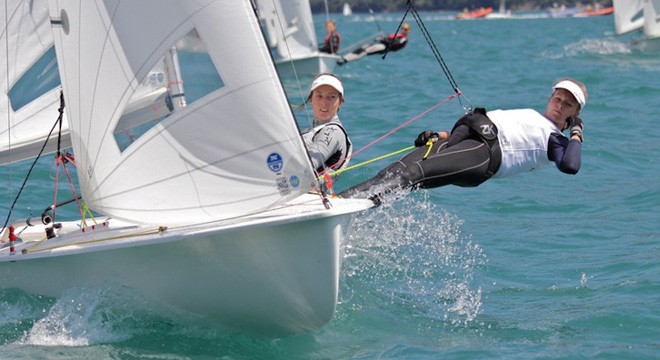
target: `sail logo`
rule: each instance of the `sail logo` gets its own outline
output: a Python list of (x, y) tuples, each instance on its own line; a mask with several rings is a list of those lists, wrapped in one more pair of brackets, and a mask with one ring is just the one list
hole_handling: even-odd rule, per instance
[(277, 187), (279, 192), (281, 196), (287, 195), (291, 192), (291, 188), (290, 188), (286, 178), (282, 177), (283, 178), (277, 178), (276, 181)]
[(294, 188), (297, 188), (300, 184), (300, 180), (296, 175), (292, 175), (289, 179), (289, 181), (290, 185)]
[(274, 172), (280, 172), (283, 167), (283, 160), (280, 154), (276, 153), (271, 153), (270, 155), (269, 153), (267, 160), (267, 164), (270, 170)]

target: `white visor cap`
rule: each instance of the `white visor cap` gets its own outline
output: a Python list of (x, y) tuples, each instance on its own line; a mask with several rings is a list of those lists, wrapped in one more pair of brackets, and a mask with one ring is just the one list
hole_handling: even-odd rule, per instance
[(560, 89), (558, 88), (564, 89), (568, 91), (573, 95), (575, 99), (579, 104), (581, 110), (586, 104), (586, 98), (585, 94), (581, 88), (575, 83), (569, 80), (563, 80), (554, 85), (553, 90)]
[(339, 92), (342, 98), (344, 97), (344, 89), (342, 84), (340, 80), (334, 76), (325, 74), (317, 77), (312, 83), (310, 87), (310, 94), (319, 87), (323, 85), (328, 85), (332, 87)]

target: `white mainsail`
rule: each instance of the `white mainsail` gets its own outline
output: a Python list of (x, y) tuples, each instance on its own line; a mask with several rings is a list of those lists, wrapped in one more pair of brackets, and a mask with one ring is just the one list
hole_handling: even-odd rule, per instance
[(644, 9), (644, 23), (643, 30), (645, 37), (649, 39), (654, 38), (660, 37), (660, 0), (645, 0)]
[(640, 29), (643, 27), (644, 23), (643, 9), (645, 0), (613, 0), (615, 31), (617, 35), (622, 35), (626, 33)]
[[(78, 1), (72, 0), (51, 0), (51, 9), (57, 11), (55, 41), (65, 94), (82, 195), (90, 208), (116, 218), (149, 224), (190, 224), (229, 218), (256, 212), (291, 199), (310, 190), (314, 180), (313, 171), (289, 106), (266, 48), (260, 28), (249, 3), (236, 1), (192, 0), (188, 1), (160, 0), (131, 1), (111, 0)], [(129, 142), (120, 144), (117, 128), (139, 86), (175, 44), (189, 43), (197, 38), (216, 80), (211, 91), (204, 93), (181, 110), (172, 112), (140, 133), (131, 135)], [(154, 19), (146, 27), (141, 20)], [(300, 26), (310, 26), (301, 19)]]
[[(1, 84), (0, 99), (0, 127), (0, 165), (36, 156), (50, 132), (51, 138), (45, 151), (56, 151), (59, 126), (55, 126), (59, 115), (58, 110), (60, 106), (60, 83), (48, 13), (48, 4), (46, 0), (25, 1), (17, 0), (8, 0), (0, 9), (0, 16), (5, 25), (0, 34), (0, 41), (3, 45), (3, 52), (0, 58), (0, 80)], [(65, 116), (62, 125), (62, 148), (69, 147), (68, 127)]]
[(267, 42), (279, 71), (280, 75), (285, 77), (293, 74), (314, 75), (324, 72), (332, 72), (340, 56), (321, 52), (318, 49), (317, 35), (315, 30), (311, 7), (308, 0), (256, 0), (261, 24), (267, 39)]

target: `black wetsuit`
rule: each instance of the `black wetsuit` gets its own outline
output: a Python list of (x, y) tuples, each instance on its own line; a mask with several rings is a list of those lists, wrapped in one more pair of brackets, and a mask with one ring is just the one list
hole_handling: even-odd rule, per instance
[[(381, 195), (399, 189), (433, 188), (448, 185), (455, 185), (465, 187), (476, 187), (491, 177), (499, 166), (500, 146), (491, 146), (478, 134), (466, 125), (458, 125), (453, 130), (449, 139), (436, 141), (429, 152), (428, 146), (419, 147), (379, 172), (376, 176), (341, 193), (341, 197), (369, 197), (379, 202)], [(574, 174), (579, 170), (581, 160), (581, 142), (574, 140), (570, 140), (559, 134), (552, 134), (548, 141), (548, 160), (553, 161), (559, 170), (565, 173)]]

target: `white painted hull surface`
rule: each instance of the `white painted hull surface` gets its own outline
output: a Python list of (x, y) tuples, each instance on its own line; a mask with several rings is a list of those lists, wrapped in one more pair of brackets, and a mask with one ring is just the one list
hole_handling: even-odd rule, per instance
[[(151, 299), (165, 303), (209, 321), (235, 327), (266, 331), (302, 332), (319, 328), (330, 320), (336, 308), (341, 260), (341, 242), (353, 213), (371, 207), (368, 202), (346, 199), (333, 199), (333, 208), (325, 211), (318, 201), (297, 205), (309, 208), (296, 215), (291, 207), (253, 217), (247, 221), (158, 230), (109, 220), (107, 225), (98, 225), (83, 232), (76, 230), (45, 241), (30, 241), (30, 234), (24, 232), (24, 242), (16, 242), (16, 254), (10, 255), (7, 245), (0, 252), (0, 282), (3, 288), (19, 288), (34, 294), (57, 296), (67, 289), (89, 285), (116, 284), (134, 289)], [(65, 223), (61, 232), (76, 228), (77, 224)], [(42, 231), (34, 233), (42, 239)]]
[(321, 73), (332, 73), (340, 58), (338, 55), (323, 53), (318, 53), (318, 54), (306, 57), (289, 59), (276, 60), (276, 67), (279, 75), (283, 78), (293, 78), (296, 74), (298, 77), (305, 76), (315, 76)]

